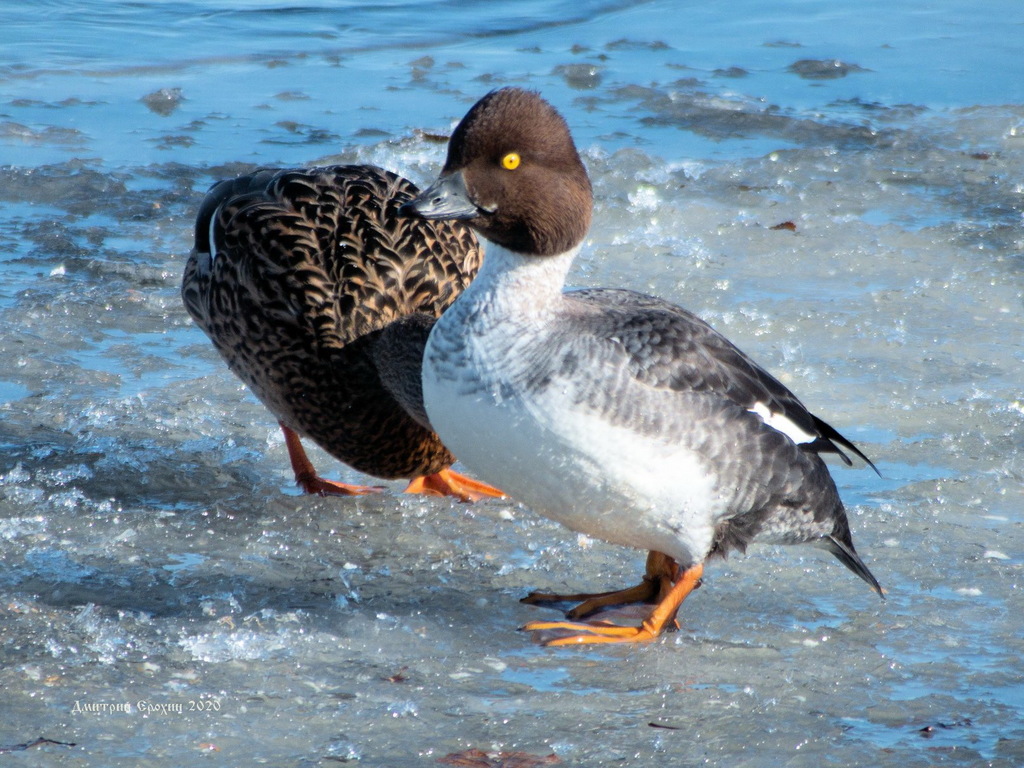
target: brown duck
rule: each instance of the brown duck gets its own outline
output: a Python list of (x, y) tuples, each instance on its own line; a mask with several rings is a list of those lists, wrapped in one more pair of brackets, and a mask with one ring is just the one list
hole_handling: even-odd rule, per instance
[(300, 436), (310, 439), (339, 460), (361, 472), (385, 479), (410, 478), (406, 492), (451, 495), (467, 501), (503, 493), (450, 469), (455, 459), (430, 427), (422, 406), (420, 374), (423, 349), (433, 322), (470, 282), (483, 256), (473, 232), (458, 222), (430, 222), (398, 217), (398, 208), (419, 192), (411, 182), (374, 166), (338, 166), (303, 169), (264, 169), (213, 185), (200, 207), (196, 223), (195, 245), (186, 265), (182, 289), (183, 303), (229, 366), (275, 416), (282, 428), (297, 483), (308, 493), (351, 495), (378, 491), (379, 487), (342, 484), (318, 477), (301, 444)]

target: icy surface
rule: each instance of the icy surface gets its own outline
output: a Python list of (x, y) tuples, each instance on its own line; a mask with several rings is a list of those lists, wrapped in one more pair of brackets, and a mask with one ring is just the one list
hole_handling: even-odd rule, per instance
[[(1018, 60), (1024, 13), (1017, 3), (945, 3), (939, 12), (874, 2), (816, 13), (794, 0), (767, 14), (757, 2), (707, 7), (683, 19), (674, 3), (434, 3), (413, 22), (405, 5), (217, 3), (93, 3), (18, 3), (0, 10), (7, 43), (0, 66), (0, 662), (0, 755), (17, 765), (431, 766), (447, 755), (522, 753), (568, 765), (899, 766), (1024, 764), (1024, 94)], [(791, 386), (813, 410), (860, 444), (884, 474), (833, 464), (859, 549), (888, 592), (885, 603), (817, 550), (761, 548), (708, 569), (704, 585), (684, 606), (681, 630), (642, 648), (543, 650), (515, 627), (556, 612), (517, 603), (528, 590), (597, 590), (634, 583), (644, 556), (569, 533), (508, 501), (471, 505), (401, 496), (399, 483), (382, 496), (326, 500), (296, 495), (275, 423), (224, 367), (182, 309), (177, 292), (196, 206), (210, 182), (260, 164), (369, 160), (425, 182), (438, 170), (450, 124), (486, 89), (511, 82), (538, 88), (569, 116), (595, 182), (596, 222), (572, 278), (577, 285), (627, 286), (670, 298), (701, 314)], [(310, 453), (325, 476), (368, 482), (315, 450)]]

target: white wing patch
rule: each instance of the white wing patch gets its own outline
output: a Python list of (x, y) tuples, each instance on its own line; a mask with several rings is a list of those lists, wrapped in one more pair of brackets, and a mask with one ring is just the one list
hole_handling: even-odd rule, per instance
[(221, 206), (217, 207), (210, 219), (208, 237), (209, 241), (210, 261), (211, 265), (215, 261), (217, 256), (215, 236), (216, 227), (221, 210)]
[(763, 403), (757, 402), (748, 410), (761, 417), (766, 425), (786, 435), (797, 444), (809, 443), (817, 439), (817, 435), (808, 433), (783, 414), (773, 412)]

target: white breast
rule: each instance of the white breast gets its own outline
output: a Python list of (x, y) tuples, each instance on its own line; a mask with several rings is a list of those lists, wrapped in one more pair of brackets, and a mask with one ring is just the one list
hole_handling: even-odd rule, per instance
[(476, 283), (436, 323), (426, 349), (423, 374), (424, 402), (432, 425), (445, 443), (476, 476), (499, 487), (535, 511), (574, 529), (619, 545), (663, 552), (686, 564), (704, 556), (711, 544), (714, 522), (725, 506), (715, 498), (712, 474), (694, 452), (669, 440), (660, 440), (600, 417), (581, 403), (579, 387), (600, 386), (602, 382), (587, 375), (585, 360), (570, 380), (537, 384), (536, 353), (548, 342), (542, 318), (521, 312), (503, 312), (492, 294), (479, 301), (471, 294)]

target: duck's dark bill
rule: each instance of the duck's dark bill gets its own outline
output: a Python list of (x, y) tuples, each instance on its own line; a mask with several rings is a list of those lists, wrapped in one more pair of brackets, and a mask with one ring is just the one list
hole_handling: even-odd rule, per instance
[(457, 172), (439, 177), (431, 186), (403, 205), (399, 210), (402, 215), (427, 219), (467, 219), (476, 217), (481, 211), (471, 202), (461, 173)]

